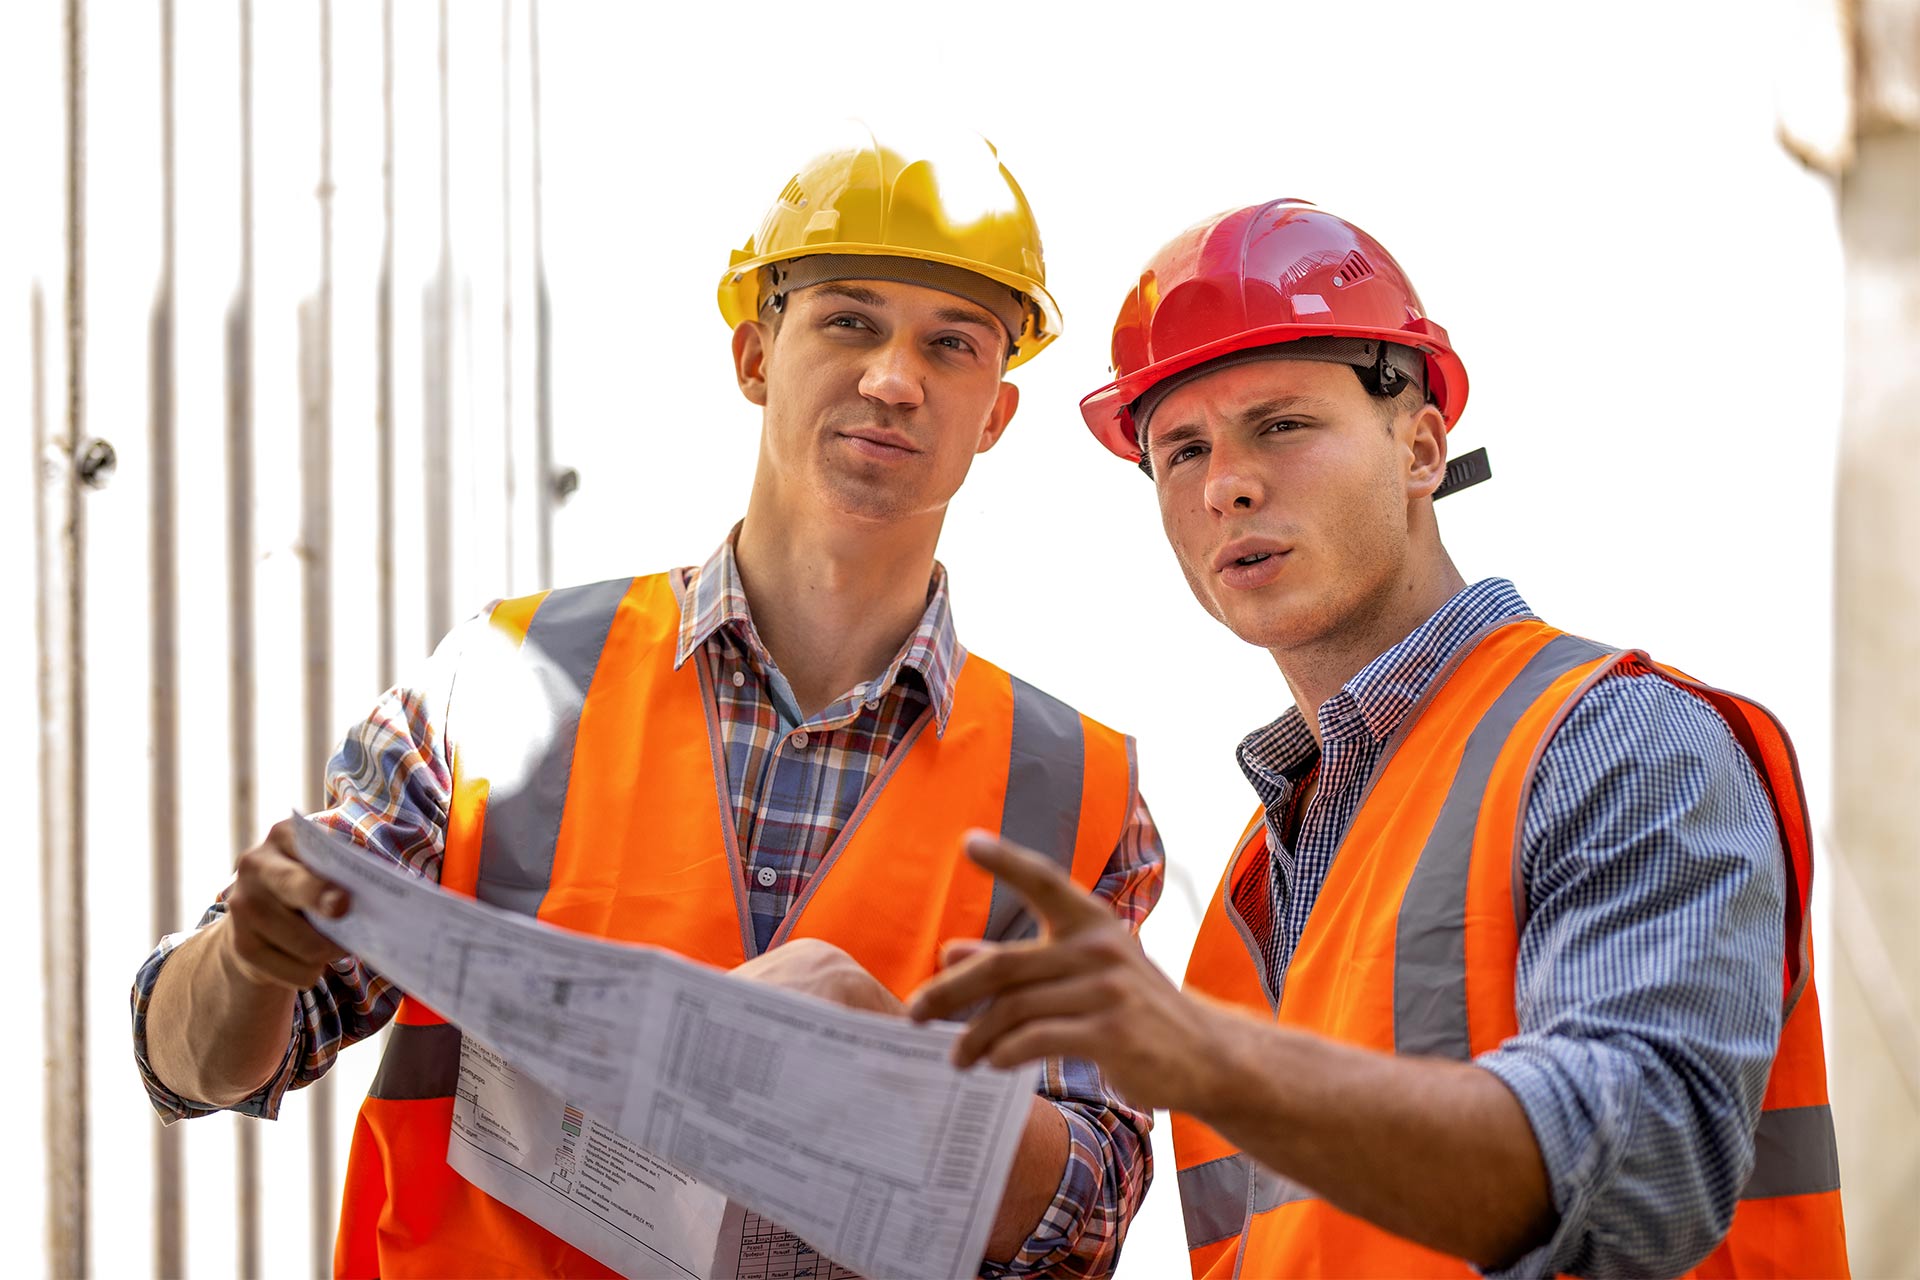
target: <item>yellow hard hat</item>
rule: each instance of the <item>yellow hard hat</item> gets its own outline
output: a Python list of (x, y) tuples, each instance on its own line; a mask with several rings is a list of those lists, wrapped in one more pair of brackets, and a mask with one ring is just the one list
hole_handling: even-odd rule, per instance
[(1046, 289), (1042, 246), (1037, 224), (1025, 196), (990, 142), (976, 135), (923, 140), (924, 145), (897, 149), (884, 146), (863, 126), (848, 144), (819, 154), (794, 175), (743, 249), (734, 251), (718, 291), (720, 310), (729, 328), (758, 317), (765, 302), (792, 289), (832, 279), (887, 279), (934, 287), (974, 301), (998, 316), (1013, 336), (1009, 367), (1021, 364), (1060, 334), (1060, 310)]

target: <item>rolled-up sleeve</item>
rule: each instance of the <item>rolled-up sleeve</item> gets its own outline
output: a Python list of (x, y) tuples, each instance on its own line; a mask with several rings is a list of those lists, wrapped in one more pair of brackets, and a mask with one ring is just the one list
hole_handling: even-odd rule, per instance
[(1521, 864), (1529, 913), (1521, 934), (1516, 986), (1519, 1034), (1476, 1061), (1510, 1087), (1527, 1114), (1548, 1171), (1557, 1225), (1549, 1242), (1494, 1275), (1671, 1275), (1686, 1272), (1722, 1239), (1753, 1162), (1753, 1134), (1780, 1030), (1784, 871), (1771, 800), (1725, 723), (1705, 704), (1653, 674), (1608, 678), (1582, 700), (1542, 757), (1525, 818)]
[[(426, 665), (416, 686), (391, 689), (347, 736), (326, 769), (327, 808), (310, 816), (344, 834), (370, 852), (430, 878), (438, 879), (451, 778), (439, 727), (451, 689), (456, 641), (452, 636)], [(274, 1076), (255, 1094), (227, 1108), (213, 1108), (174, 1093), (154, 1074), (148, 1054), (147, 1012), (159, 975), (175, 947), (224, 916), (230, 884), (191, 930), (164, 937), (138, 970), (130, 997), (135, 1063), (149, 1098), (164, 1121), (170, 1122), (223, 1109), (263, 1118), (275, 1118), (286, 1090), (306, 1085), (327, 1073), (341, 1048), (373, 1035), (390, 1019), (402, 995), (388, 980), (350, 956), (335, 962), (317, 985), (299, 994), (290, 1023), (287, 1052)]]
[[(1095, 1064), (1083, 1059), (1050, 1059), (1045, 1062), (1039, 1091), (1058, 1107), (1067, 1124), (1069, 1150), (1061, 1182), (1035, 1231), (1009, 1263), (984, 1265), (982, 1274), (991, 1277), (1029, 1276), (1099, 1277), (1111, 1274), (1118, 1262), (1126, 1232), (1152, 1180), (1151, 1113), (1131, 1107), (1109, 1089)], [(1161, 840), (1146, 805), (1136, 787), (1129, 819), (1094, 891), (1136, 932), (1158, 899), (1163, 886), (1164, 858)]]

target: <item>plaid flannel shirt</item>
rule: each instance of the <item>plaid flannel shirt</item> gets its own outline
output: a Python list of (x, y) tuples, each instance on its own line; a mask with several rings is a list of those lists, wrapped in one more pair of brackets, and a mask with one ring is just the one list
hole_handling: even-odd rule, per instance
[[(936, 564), (922, 620), (885, 671), (808, 719), (799, 716), (793, 693), (754, 628), (728, 538), (701, 568), (675, 571), (682, 616), (674, 665), (703, 661), (717, 698), (729, 787), (757, 947), (763, 948), (804, 890), (893, 747), (930, 704), (936, 733), (943, 733), (953, 705), (954, 681), (967, 656), (955, 638), (944, 569)], [(435, 654), (422, 681), (391, 690), (347, 738), (328, 767), (328, 808), (313, 816), (376, 853), (438, 880), (452, 777), (439, 723), (459, 646), (457, 632)], [(1128, 1225), (1151, 1181), (1150, 1114), (1130, 1107), (1109, 1091), (1091, 1062), (1068, 1059), (1046, 1061), (1037, 1089), (1058, 1107), (1069, 1129), (1069, 1154), (1059, 1187), (1035, 1231), (1008, 1265), (987, 1264), (983, 1275), (1102, 1276), (1114, 1270)], [(402, 995), (386, 979), (349, 956), (298, 1000), (283, 1065), (259, 1092), (229, 1109), (271, 1119), (285, 1093), (323, 1076), (342, 1047), (373, 1035), (390, 1019)], [(1129, 819), (1095, 889), (1136, 930), (1162, 888), (1163, 854), (1154, 821), (1136, 790)], [(136, 1061), (148, 1095), (168, 1122), (214, 1110), (173, 1094), (154, 1076), (146, 1052), (145, 1011), (161, 966), (189, 932), (164, 937), (138, 973), (132, 996)], [(224, 891), (195, 928), (204, 928), (225, 912)]]

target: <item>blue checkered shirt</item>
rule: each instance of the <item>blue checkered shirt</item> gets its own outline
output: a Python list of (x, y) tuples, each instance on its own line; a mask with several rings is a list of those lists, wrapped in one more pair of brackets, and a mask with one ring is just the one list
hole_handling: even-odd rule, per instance
[[(1521, 936), (1515, 990), (1519, 1033), (1475, 1062), (1500, 1078), (1519, 1099), (1541, 1148), (1559, 1221), (1551, 1239), (1498, 1275), (1674, 1275), (1685, 1271), (1723, 1237), (1753, 1162), (1753, 1134), (1779, 1034), (1784, 865), (1768, 795), (1725, 723), (1704, 703), (1651, 674), (1606, 677), (1578, 703), (1543, 755), (1524, 820), (1522, 866), (1530, 914)], [(1427, 686), (1467, 640), (1499, 621), (1532, 615), (1510, 582), (1492, 578), (1465, 588), (1413, 633), (1370, 663), (1317, 709), (1320, 748), (1297, 707), (1245, 738), (1237, 758), (1265, 808), (1273, 874), (1272, 930), (1260, 940), (1274, 990), (1280, 990), (1292, 955), (1382, 750)], [(1318, 766), (1318, 780), (1291, 845), (1284, 838), (1294, 790)]]

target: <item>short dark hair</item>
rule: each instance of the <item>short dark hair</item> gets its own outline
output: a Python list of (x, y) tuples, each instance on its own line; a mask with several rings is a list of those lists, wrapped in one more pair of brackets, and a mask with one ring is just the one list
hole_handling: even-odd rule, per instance
[[(1370, 395), (1383, 422), (1389, 431), (1402, 412), (1415, 412), (1430, 400), (1423, 388), (1412, 382), (1403, 380), (1399, 390), (1388, 396)], [(1356, 369), (1356, 374), (1360, 375), (1362, 371)]]

